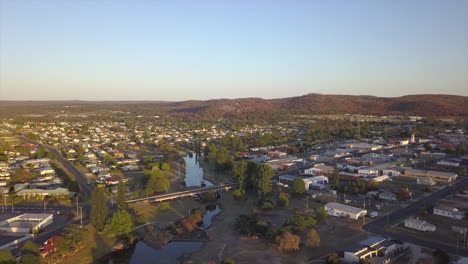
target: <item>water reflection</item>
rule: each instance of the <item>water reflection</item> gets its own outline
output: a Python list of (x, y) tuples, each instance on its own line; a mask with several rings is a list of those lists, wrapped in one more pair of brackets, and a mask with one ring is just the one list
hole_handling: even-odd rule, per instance
[(186, 165), (186, 171), (185, 184), (187, 187), (196, 186), (212, 186), (213, 184), (207, 180), (203, 179), (204, 173), (203, 168), (199, 166), (197, 159), (199, 157), (196, 155), (190, 154), (184, 157), (184, 158)]

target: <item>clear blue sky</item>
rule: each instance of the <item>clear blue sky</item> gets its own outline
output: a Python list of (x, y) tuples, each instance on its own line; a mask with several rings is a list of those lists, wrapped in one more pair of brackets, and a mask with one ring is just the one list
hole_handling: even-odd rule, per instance
[(274, 98), (300, 95), (308, 93), (343, 94), (363, 94), (392, 97), (407, 94), (438, 93), (468, 95), (468, 0), (462, 0), (302, 0), (186, 0), (119, 1), (115, 0), (29, 0), (0, 0), (0, 99), (17, 100), (175, 100), (250, 97)]

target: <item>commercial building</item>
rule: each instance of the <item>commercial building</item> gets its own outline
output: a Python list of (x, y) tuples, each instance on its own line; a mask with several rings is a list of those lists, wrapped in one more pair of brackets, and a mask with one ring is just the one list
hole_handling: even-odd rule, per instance
[(325, 211), (326, 209), (328, 215), (336, 216), (337, 217), (348, 217), (356, 220), (360, 218), (358, 217), (363, 217), (366, 215), (367, 211), (363, 209), (342, 204), (334, 202), (330, 202), (325, 205)]
[(404, 243), (400, 241), (393, 240), (389, 240), (379, 237), (371, 237), (363, 241), (344, 250), (343, 258), (344, 262), (351, 263), (361, 263), (365, 258), (371, 263), (383, 264), (390, 262), (392, 257), (403, 251), (404, 247)]
[(33, 230), (37, 230), (45, 227), (53, 223), (53, 214), (40, 214), (26, 213), (0, 222), (0, 231), (11, 232), (28, 233)]
[(422, 170), (407, 168), (409, 169), (406, 169), (403, 176), (408, 177), (416, 178), (427, 177), (431, 178), (436, 181), (449, 182), (455, 181), (457, 178), (457, 174), (453, 173), (427, 170)]

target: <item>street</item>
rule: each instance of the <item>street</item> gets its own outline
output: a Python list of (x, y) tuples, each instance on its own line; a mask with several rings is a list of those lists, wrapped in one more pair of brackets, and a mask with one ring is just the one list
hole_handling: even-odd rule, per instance
[(409, 232), (404, 234), (385, 231), (386, 226), (391, 226), (406, 218), (424, 208), (433, 204), (437, 201), (465, 188), (468, 186), (468, 178), (462, 178), (461, 180), (434, 193), (427, 197), (414, 202), (408, 206), (400, 209), (366, 224), (362, 226), (363, 229), (371, 233), (384, 237), (389, 237), (407, 242), (413, 243), (422, 246), (435, 249), (441, 249), (450, 253), (468, 257), (468, 249), (457, 248), (457, 245), (450, 246), (446, 244), (434, 241), (426, 240), (413, 236)]

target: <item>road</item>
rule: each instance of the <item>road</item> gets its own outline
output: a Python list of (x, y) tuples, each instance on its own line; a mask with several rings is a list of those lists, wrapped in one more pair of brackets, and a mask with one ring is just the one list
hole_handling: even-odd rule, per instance
[(446, 244), (435, 241), (422, 239), (414, 236), (409, 233), (403, 233), (399, 232), (395, 233), (386, 231), (385, 227), (389, 225), (393, 225), (426, 207), (429, 206), (437, 201), (446, 197), (458, 191), (462, 190), (468, 186), (468, 178), (462, 178), (461, 180), (438, 191), (433, 193), (429, 196), (419, 200), (405, 207), (391, 213), (387, 216), (384, 216), (373, 221), (367, 224), (363, 225), (363, 229), (371, 233), (384, 237), (389, 237), (407, 242), (413, 243), (422, 246), (435, 249), (441, 249), (450, 253), (468, 257), (468, 248), (465, 249), (459, 248), (456, 245), (450, 246)]
[(87, 197), (91, 197), (91, 194), (93, 190), (93, 186), (89, 184), (88, 185), (88, 180), (86, 175), (75, 167), (71, 162), (64, 158), (60, 151), (52, 147), (29, 139), (21, 135), (21, 137), (23, 140), (28, 142), (34, 144), (40, 145), (46, 147), (49, 152), (52, 153), (57, 157), (57, 161), (68, 171), (72, 174), (74, 175), (76, 181), (80, 184), (81, 190), (85, 193)]

